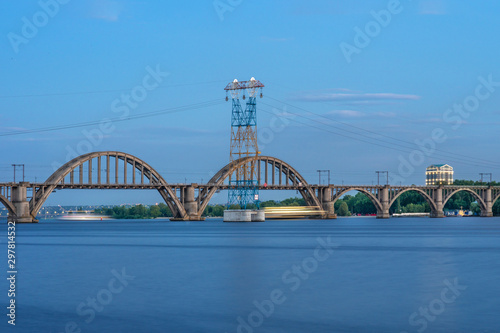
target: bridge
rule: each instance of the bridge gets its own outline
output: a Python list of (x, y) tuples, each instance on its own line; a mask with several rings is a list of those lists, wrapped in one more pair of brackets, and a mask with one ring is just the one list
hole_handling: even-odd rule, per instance
[[(399, 196), (408, 191), (416, 191), (430, 204), (432, 218), (444, 217), (443, 209), (448, 200), (456, 193), (462, 191), (469, 192), (477, 201), (481, 209), (481, 217), (491, 217), (493, 205), (500, 197), (500, 187), (484, 186), (401, 186), (379, 185), (375, 186), (355, 185), (311, 185), (289, 164), (277, 158), (268, 156), (258, 156), (241, 158), (226, 165), (205, 184), (170, 184), (152, 167), (141, 159), (127, 153), (114, 151), (107, 151), (84, 154), (64, 164), (43, 183), (20, 182), (16, 183), (0, 183), (0, 202), (8, 209), (8, 220), (23, 223), (38, 222), (36, 216), (47, 199), (55, 190), (72, 189), (146, 189), (157, 190), (172, 212), (174, 221), (198, 221), (203, 220), (202, 214), (215, 193), (230, 188), (226, 180), (240, 167), (245, 164), (250, 164), (256, 168), (260, 190), (296, 190), (301, 194), (307, 205), (322, 208), (319, 218), (327, 219), (336, 218), (334, 205), (337, 200), (350, 191), (358, 191), (366, 195), (377, 209), (377, 218), (385, 219), (390, 217), (389, 209)], [(32, 194), (28, 197), (28, 188)]]

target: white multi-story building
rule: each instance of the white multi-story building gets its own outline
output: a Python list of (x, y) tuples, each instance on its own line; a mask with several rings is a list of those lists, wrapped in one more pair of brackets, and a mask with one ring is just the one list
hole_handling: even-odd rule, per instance
[(449, 185), (453, 184), (453, 176), (454, 172), (452, 167), (447, 164), (433, 164), (426, 169), (426, 185), (438, 185), (442, 184), (445, 185)]

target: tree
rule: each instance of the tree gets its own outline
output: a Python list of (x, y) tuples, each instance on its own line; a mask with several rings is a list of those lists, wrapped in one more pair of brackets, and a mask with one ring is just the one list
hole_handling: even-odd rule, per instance
[(348, 209), (353, 213), (366, 215), (367, 214), (376, 214), (377, 212), (376, 208), (375, 207), (371, 200), (364, 194), (360, 192), (355, 195), (354, 197), (355, 201), (352, 209)]
[(479, 215), (481, 214), (481, 210), (480, 205), (476, 202), (475, 202), (471, 204), (470, 209), (474, 214), (475, 215)]
[(398, 213), (402, 212), (401, 202), (401, 198), (399, 196), (396, 201), (396, 203), (395, 212)]
[(500, 216), (500, 200), (497, 200), (494, 205), (493, 208), (493, 214), (496, 216)]
[(160, 210), (161, 214), (161, 217), (172, 217), (173, 215), (169, 207), (164, 203), (160, 203), (158, 206)]
[(151, 206), (149, 210), (150, 210), (149, 214), (151, 217), (152, 218), (156, 218), (161, 216), (161, 211), (159, 207), (160, 206), (155, 205), (153, 206)]
[(340, 205), (338, 210), (337, 211), (337, 215), (342, 216), (350, 216), (351, 214), (348, 209), (348, 206), (346, 202), (344, 201), (342, 201)]

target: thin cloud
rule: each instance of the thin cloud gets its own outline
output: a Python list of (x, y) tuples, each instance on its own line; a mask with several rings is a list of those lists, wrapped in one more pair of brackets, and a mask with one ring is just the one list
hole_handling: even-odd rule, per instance
[(363, 93), (359, 94), (347, 93), (315, 93), (311, 94), (305, 94), (299, 95), (294, 97), (295, 100), (307, 102), (362, 102), (385, 101), (417, 100), (419, 100), (420, 96), (408, 94), (382, 93)]
[(123, 10), (122, 3), (116, 1), (102, 0), (94, 1), (92, 5), (91, 12), (90, 14), (92, 18), (103, 20), (111, 22), (116, 22), (118, 21)]
[(372, 117), (383, 118), (393, 118), (397, 116), (397, 114), (393, 112), (365, 112), (353, 110), (335, 110), (328, 112), (327, 115), (331, 115), (349, 118), (364, 118), (369, 117), (374, 118)]
[(443, 119), (439, 117), (430, 117), (423, 119), (419, 119), (413, 120), (414, 123), (431, 124), (435, 124), (444, 122), (443, 121)]
[(447, 6), (446, 1), (442, 0), (421, 0), (419, 4), (419, 14), (424, 15), (443, 15), (448, 14)]
[(389, 118), (393, 118), (397, 116), (397, 114), (393, 112), (377, 112), (373, 114), (378, 117)]
[(366, 114), (360, 111), (350, 110), (335, 110), (327, 113), (327, 114), (332, 115), (336, 115), (344, 117), (350, 117), (357, 118), (365, 116)]
[(29, 129), (22, 127), (0, 127), (0, 134), (7, 133), (13, 131), (25, 131)]

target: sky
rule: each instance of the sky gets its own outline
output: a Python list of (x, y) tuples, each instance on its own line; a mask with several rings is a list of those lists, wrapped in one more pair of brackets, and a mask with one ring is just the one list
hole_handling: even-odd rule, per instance
[[(425, 169), (429, 164), (447, 163), (454, 167), (455, 178), (479, 180), (479, 173), (492, 173), (496, 181), (500, 175), (498, 127), (500, 123), (500, 40), (499, 1), (469, 1), (436, 0), (284, 1), (238, 0), (198, 1), (23, 0), (0, 3), (0, 137), (1, 143), (0, 182), (13, 181), (13, 164), (25, 164), (26, 181), (44, 181), (55, 169), (77, 155), (91, 151), (122, 151), (137, 156), (152, 165), (169, 182), (205, 182), (229, 161), (231, 103), (225, 101), (224, 87), (235, 78), (241, 81), (254, 77), (265, 84), (263, 98), (258, 100), (258, 137), (261, 154), (279, 158), (293, 166), (311, 183), (318, 183), (318, 170), (330, 170), (332, 184), (377, 184), (377, 171), (389, 171), (391, 184), (425, 184)], [(162, 200), (155, 191), (75, 191), (65, 190), (52, 195), (46, 204), (85, 204), (154, 203)], [(296, 194), (267, 191), (261, 199), (273, 199)], [(226, 195), (218, 195), (213, 203), (227, 201)]]

